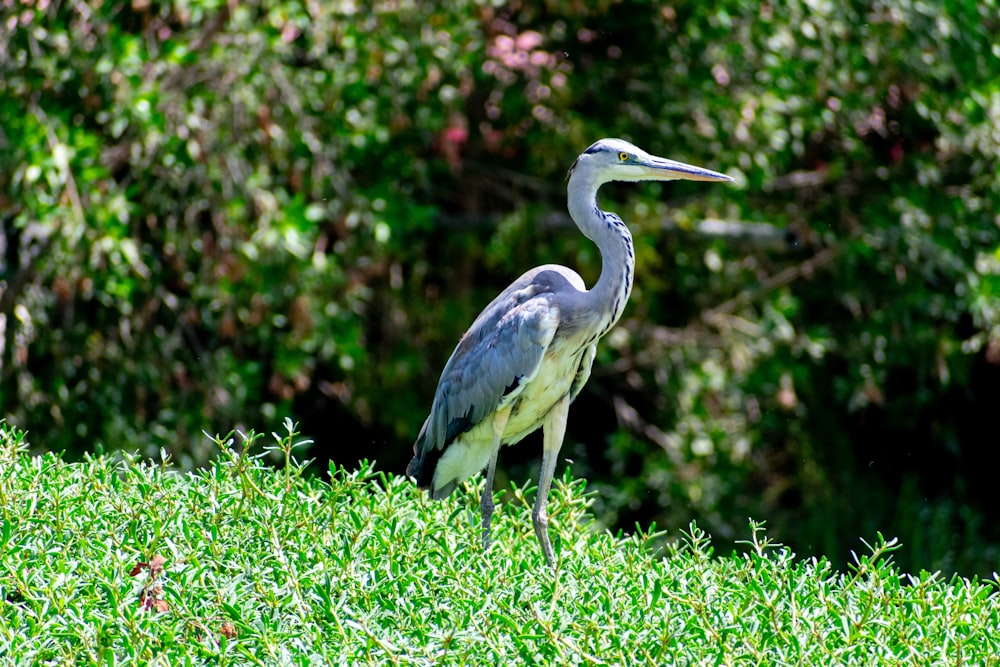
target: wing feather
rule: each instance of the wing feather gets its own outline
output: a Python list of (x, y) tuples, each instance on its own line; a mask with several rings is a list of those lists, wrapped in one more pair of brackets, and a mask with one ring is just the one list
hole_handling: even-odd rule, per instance
[(422, 486), (428, 485), (432, 478), (436, 461), (451, 442), (493, 414), (499, 407), (516, 398), (525, 383), (534, 378), (559, 326), (559, 308), (550, 300), (551, 293), (535, 283), (519, 289), (503, 292), (476, 320), (457, 346), (442, 373), (429, 415), (414, 445), (414, 457), (406, 471)]

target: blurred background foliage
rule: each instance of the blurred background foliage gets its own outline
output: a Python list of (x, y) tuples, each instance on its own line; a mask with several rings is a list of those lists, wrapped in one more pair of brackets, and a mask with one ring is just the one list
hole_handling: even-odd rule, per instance
[[(903, 539), (902, 566), (986, 575), (1000, 568), (1000, 510), (995, 489), (1000, 456), (1000, 17), (996, 2), (675, 2), (313, 2), (0, 0), (0, 400), (6, 420), (28, 431), (33, 445), (78, 456), (94, 448), (170, 452), (191, 467), (205, 463), (211, 444), (202, 431), (267, 430), (291, 415), (316, 442), (309, 456), (350, 466), (363, 457), (401, 473), (446, 358), (475, 313), (523, 269), (550, 261), (570, 265), (594, 281), (601, 258), (565, 216), (564, 173), (577, 154), (597, 138), (620, 135), (652, 151), (736, 176), (737, 187), (679, 184), (608, 185), (603, 207), (619, 212), (635, 233), (638, 264), (633, 304), (602, 346), (593, 378), (574, 408), (564, 453), (574, 475), (588, 478), (601, 522), (629, 530), (637, 521), (675, 530), (694, 518), (724, 546), (752, 515), (798, 552), (845, 562), (858, 537), (880, 531)], [(503, 475), (519, 481), (537, 472), (538, 439), (502, 455)]]

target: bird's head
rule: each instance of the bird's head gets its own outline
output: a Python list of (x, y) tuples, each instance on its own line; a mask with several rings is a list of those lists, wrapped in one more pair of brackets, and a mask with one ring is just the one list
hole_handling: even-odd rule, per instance
[(683, 180), (708, 181), (733, 181), (731, 177), (714, 171), (652, 155), (622, 139), (606, 138), (596, 142), (580, 155), (570, 170), (570, 175), (577, 171), (584, 172), (598, 184), (610, 181)]

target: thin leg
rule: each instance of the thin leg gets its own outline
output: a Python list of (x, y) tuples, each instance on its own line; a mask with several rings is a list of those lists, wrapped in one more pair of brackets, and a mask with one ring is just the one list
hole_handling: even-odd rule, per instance
[(484, 551), (488, 550), (490, 546), (491, 520), (494, 509), (493, 495), (494, 475), (499, 452), (501, 446), (503, 433), (512, 408), (508, 407), (499, 411), (494, 415), (493, 426), (493, 444), (487, 469), (487, 474), (485, 484), (480, 503), (482, 519), (482, 542)]
[(484, 551), (489, 551), (491, 540), (491, 518), (494, 510), (493, 493), (494, 476), (499, 450), (499, 441), (495, 438), (493, 447), (488, 464), (485, 486), (483, 490), (480, 503), (482, 518), (482, 543)]
[(557, 459), (564, 438), (570, 401), (567, 394), (553, 407), (546, 417), (544, 423), (543, 454), (541, 471), (536, 499), (532, 515), (535, 531), (547, 563), (550, 567), (554, 568), (555, 560), (548, 533), (548, 518), (546, 508)]

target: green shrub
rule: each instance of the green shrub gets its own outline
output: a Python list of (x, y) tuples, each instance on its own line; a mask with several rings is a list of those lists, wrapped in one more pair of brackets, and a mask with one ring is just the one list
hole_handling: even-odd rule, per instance
[[(993, 408), (1000, 399), (999, 78), (995, 3), (878, 5), (794, 2), (779, 9), (758, 3), (547, 3), (535, 7), (470, 1), (456, 4), (340, 5), (105, 2), (95, 6), (27, 2), (0, 12), (0, 400), (6, 417), (49, 448), (79, 457), (86, 442), (152, 454), (165, 447), (187, 466), (203, 465), (213, 453), (199, 434), (300, 417), (320, 456), (348, 464), (375, 456), (389, 469), (402, 470), (445, 358), (478, 309), (523, 269), (552, 260), (573, 266), (592, 281), (600, 265), (596, 250), (566, 227), (545, 225), (564, 211), (563, 173), (578, 151), (600, 136), (625, 136), (652, 151), (723, 170), (738, 178), (737, 187), (608, 187), (601, 199), (632, 225), (638, 254), (635, 298), (620, 326), (603, 345), (594, 378), (573, 414), (567, 455), (600, 492), (596, 512), (607, 525), (630, 526), (634, 520), (678, 527), (695, 518), (720, 540), (736, 538), (745, 516), (768, 517), (772, 532), (801, 552), (846, 558), (848, 536), (882, 530), (917, 546), (917, 566), (988, 574), (998, 561), (991, 472), (999, 462)], [(528, 477), (521, 453), (510, 455), (510, 477)], [(746, 232), (721, 234), (704, 220), (737, 223)]]
[(640, 532), (626, 538), (594, 529), (580, 482), (556, 482), (550, 509), (559, 562), (554, 571), (545, 567), (530, 524), (530, 505), (521, 487), (496, 513), (493, 548), (484, 555), (479, 545), (478, 496), (472, 490), (432, 503), (403, 478), (376, 472), (367, 463), (355, 471), (333, 470), (329, 483), (306, 475), (290, 455), (298, 440), (292, 425), (272, 445), (290, 460), (283, 472), (261, 465), (252, 432), (236, 443), (217, 438), (223, 454), (210, 468), (194, 473), (124, 455), (67, 463), (56, 455), (26, 456), (22, 434), (0, 425), (0, 554), (0, 655), (10, 664), (388, 664), (604, 663), (613, 664), (987, 664), (1000, 649), (995, 631), (1000, 616), (995, 584), (936, 574), (903, 575), (892, 560), (907, 548), (880, 536), (857, 556), (848, 572), (836, 572), (825, 559), (799, 559), (753, 524), (741, 553), (714, 557), (707, 534), (693, 525), (663, 553), (652, 554), (653, 534)]

